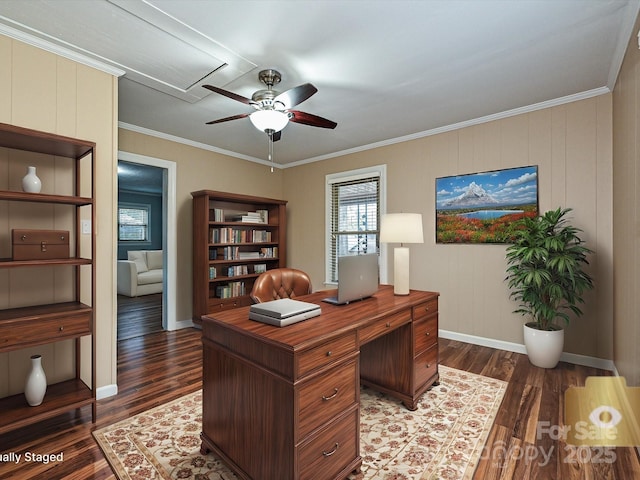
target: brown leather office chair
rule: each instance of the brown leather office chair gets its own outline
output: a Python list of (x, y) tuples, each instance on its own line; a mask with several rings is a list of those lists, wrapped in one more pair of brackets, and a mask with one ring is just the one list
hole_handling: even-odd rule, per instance
[(291, 268), (279, 268), (269, 270), (261, 274), (255, 281), (250, 296), (255, 303), (260, 303), (283, 298), (293, 298), (311, 293), (311, 284), (310, 277), (303, 271)]

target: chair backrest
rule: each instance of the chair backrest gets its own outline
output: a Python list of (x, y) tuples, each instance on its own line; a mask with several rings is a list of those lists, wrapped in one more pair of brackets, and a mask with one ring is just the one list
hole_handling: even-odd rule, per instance
[(293, 298), (311, 293), (311, 284), (310, 277), (303, 271), (291, 268), (278, 268), (269, 270), (260, 275), (255, 281), (250, 296), (255, 303), (260, 303), (285, 298)]

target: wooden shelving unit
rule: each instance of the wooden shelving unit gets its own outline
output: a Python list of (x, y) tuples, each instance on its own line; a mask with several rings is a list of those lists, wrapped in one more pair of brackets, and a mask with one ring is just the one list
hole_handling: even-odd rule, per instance
[[(252, 302), (249, 296), (255, 279), (260, 275), (262, 269), (280, 268), (286, 266), (286, 201), (238, 194), (203, 190), (191, 193), (193, 200), (193, 322), (200, 324), (202, 315), (248, 305)], [(267, 222), (255, 222), (240, 219), (260, 211), (264, 212), (262, 217)]]
[[(66, 157), (75, 161), (73, 171), (75, 186), (75, 195), (63, 195), (0, 190), (0, 201), (41, 203), (69, 206), (73, 211), (75, 219), (75, 251), (70, 251), (70, 258), (14, 261), (10, 258), (0, 259), (0, 269), (19, 269), (35, 267), (57, 268), (70, 267), (74, 269), (75, 280), (74, 301), (27, 306), (0, 310), (0, 353), (67, 340), (75, 340), (75, 378), (57, 383), (48, 385), (45, 399), (39, 407), (29, 407), (22, 393), (0, 399), (0, 434), (26, 426), (83, 406), (92, 405), (92, 422), (96, 421), (96, 397), (95, 282), (96, 278), (94, 262), (96, 245), (95, 232), (95, 143), (0, 123), (0, 147), (11, 149), (50, 155), (53, 161), (54, 157)], [(91, 377), (89, 386), (80, 377), (82, 356), (81, 337), (91, 336)], [(91, 236), (89, 254), (81, 255), (81, 208), (90, 208)], [(91, 270), (89, 285), (80, 278), (83, 267)], [(90, 196), (79, 196), (82, 190), (90, 190)], [(90, 305), (81, 302), (81, 298), (90, 299)], [(85, 185), (81, 182), (84, 173)], [(33, 270), (35, 275), (42, 270)]]

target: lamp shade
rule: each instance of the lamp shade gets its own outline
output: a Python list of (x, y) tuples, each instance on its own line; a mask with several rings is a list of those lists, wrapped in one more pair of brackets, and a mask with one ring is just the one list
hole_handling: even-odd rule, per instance
[(381, 221), (380, 238), (380, 242), (385, 243), (423, 243), (422, 215), (414, 213), (395, 213), (383, 215)]
[(265, 132), (268, 130), (272, 130), (273, 132), (277, 132), (283, 129), (288, 123), (289, 118), (286, 113), (276, 110), (259, 110), (252, 113), (249, 117), (254, 126), (259, 130)]

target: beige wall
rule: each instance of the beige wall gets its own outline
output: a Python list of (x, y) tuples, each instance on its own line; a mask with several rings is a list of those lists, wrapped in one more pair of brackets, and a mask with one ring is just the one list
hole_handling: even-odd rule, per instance
[[(191, 190), (210, 189), (288, 199), (288, 263), (310, 272), (315, 289), (324, 288), (324, 175), (378, 164), (387, 164), (387, 212), (414, 211), (422, 213), (425, 220), (425, 245), (412, 245), (412, 286), (441, 292), (441, 329), (508, 342), (522, 343), (522, 318), (513, 315), (504, 281), (504, 245), (436, 245), (434, 241), (435, 177), (535, 164), (539, 166), (540, 206), (543, 211), (560, 206), (573, 207), (575, 223), (584, 230), (589, 246), (596, 251), (590, 267), (598, 288), (588, 296), (585, 317), (573, 322), (567, 333), (566, 351), (613, 360), (623, 375), (633, 384), (639, 385), (638, 311), (637, 232), (638, 212), (636, 198), (640, 181), (637, 172), (639, 115), (637, 93), (640, 82), (638, 50), (630, 47), (614, 96), (606, 95), (464, 129), (270, 173), (269, 167), (124, 130), (117, 131), (117, 80), (111, 76), (0, 35), (0, 63), (11, 68), (0, 68), (0, 121), (94, 141), (98, 144), (97, 224), (99, 256), (97, 260), (98, 387), (116, 383), (115, 295), (113, 274), (115, 261), (116, 150), (177, 162), (178, 267), (177, 321), (191, 318)], [(0, 354), (0, 397), (20, 390), (24, 377), (29, 351)], [(68, 374), (69, 344), (52, 347), (54, 377)], [(0, 160), (0, 168), (11, 184), (18, 182), (22, 172)], [(0, 272), (0, 301), (7, 304), (7, 273)], [(617, 131), (612, 136), (612, 121)]]
[(640, 224), (640, 172), (639, 168), (640, 150), (640, 51), (638, 47), (636, 34), (640, 28), (640, 20), (637, 20), (613, 94), (613, 152), (614, 192), (613, 225), (615, 253), (614, 258), (614, 287), (614, 352), (617, 369), (627, 380), (629, 385), (640, 386), (640, 295), (640, 270), (638, 266), (640, 259), (640, 236), (638, 228)]
[(516, 306), (509, 301), (505, 282), (505, 245), (435, 245), (435, 181), (437, 177), (530, 165), (539, 165), (539, 201), (542, 212), (560, 206), (573, 208), (574, 223), (584, 230), (584, 238), (596, 253), (591, 259), (590, 271), (596, 278), (597, 289), (588, 295), (585, 316), (573, 322), (566, 333), (565, 351), (612, 360), (612, 297), (612, 248), (611, 95), (598, 97), (424, 138), (284, 170), (284, 196), (289, 202), (289, 265), (309, 271), (315, 289), (321, 288), (324, 280), (325, 174), (381, 164), (387, 164), (387, 212), (416, 212), (424, 214), (425, 244), (411, 246), (411, 287), (440, 291), (440, 329), (522, 345), (522, 318), (511, 313)]
[(282, 198), (282, 171), (276, 168), (272, 174), (269, 167), (244, 160), (138, 133), (129, 130), (119, 129), (119, 151), (175, 162), (177, 174), (176, 196), (177, 224), (177, 267), (176, 321), (190, 320), (192, 316), (192, 200), (191, 192), (204, 189), (261, 196), (278, 199)]
[[(26, 127), (91, 141), (97, 144), (97, 178), (103, 179), (96, 184), (97, 244), (98, 255), (96, 259), (97, 283), (97, 386), (114, 383), (116, 362), (113, 323), (115, 300), (112, 275), (114, 258), (113, 242), (115, 150), (117, 111), (117, 79), (110, 75), (0, 35), (0, 112), (0, 122)], [(0, 354), (0, 397), (22, 391), (31, 353), (43, 354), (43, 364), (50, 383), (74, 376), (73, 342), (61, 342), (35, 348)], [(61, 184), (63, 178), (58, 167), (64, 164), (64, 160), (56, 160), (56, 170), (51, 168), (52, 159), (45, 156), (25, 156), (17, 152), (0, 149), (1, 188), (19, 189), (21, 179), (25, 172), (25, 162), (35, 162), (42, 176), (44, 193), (51, 188), (64, 192), (72, 186)], [(0, 207), (0, 224), (2, 233), (15, 226), (38, 228), (68, 228), (69, 220), (52, 207), (40, 206), (38, 214), (47, 210), (52, 215), (43, 215), (36, 225), (23, 223), (34, 213), (32, 206), (10, 206), (6, 204)], [(16, 291), (16, 285), (24, 284), (24, 272), (1, 269), (0, 277), (0, 309), (27, 303)], [(68, 289), (60, 288), (60, 282), (67, 274), (62, 269), (54, 273), (44, 272), (30, 292), (62, 302)], [(8, 236), (2, 234), (2, 257), (6, 256)]]

